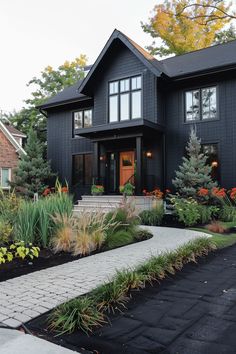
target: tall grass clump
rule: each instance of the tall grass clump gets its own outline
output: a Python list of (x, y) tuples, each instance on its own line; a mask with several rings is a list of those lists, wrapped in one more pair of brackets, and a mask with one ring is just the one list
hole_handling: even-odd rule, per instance
[(18, 210), (17, 216), (14, 225), (14, 235), (15, 239), (33, 243), (43, 247), (48, 247), (54, 234), (58, 227), (57, 223), (55, 219), (52, 218), (58, 215), (65, 215), (71, 218), (72, 214), (73, 206), (72, 198), (66, 193), (57, 193), (44, 198), (43, 198), (36, 202), (29, 201), (23, 201), (20, 206)]

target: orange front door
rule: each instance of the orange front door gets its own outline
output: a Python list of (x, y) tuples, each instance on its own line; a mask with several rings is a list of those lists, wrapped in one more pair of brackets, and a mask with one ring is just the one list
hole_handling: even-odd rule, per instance
[(120, 155), (120, 185), (123, 186), (134, 174), (134, 151), (127, 151), (125, 152), (121, 152)]

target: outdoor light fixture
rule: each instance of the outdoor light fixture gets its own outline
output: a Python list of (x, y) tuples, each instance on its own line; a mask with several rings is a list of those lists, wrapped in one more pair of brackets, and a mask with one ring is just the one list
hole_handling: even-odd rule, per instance
[(211, 166), (216, 168), (217, 166), (218, 168), (218, 162), (217, 161), (213, 161), (211, 164)]
[(103, 155), (102, 155), (99, 157), (100, 161), (104, 161), (105, 160), (105, 156)]
[(146, 154), (147, 159), (148, 158), (152, 158), (152, 152), (151, 151), (147, 151)]

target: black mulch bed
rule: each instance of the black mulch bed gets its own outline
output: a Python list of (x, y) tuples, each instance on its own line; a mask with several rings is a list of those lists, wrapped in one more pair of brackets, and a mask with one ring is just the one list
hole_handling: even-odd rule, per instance
[(150, 353), (179, 354), (236, 354), (236, 245), (224, 250), (217, 251), (206, 258), (199, 260), (198, 264), (187, 264), (183, 270), (174, 276), (162, 281), (160, 285), (150, 286), (141, 291), (132, 293), (132, 299), (123, 314), (109, 316), (111, 323), (97, 329), (90, 337), (79, 331), (69, 335), (63, 335), (55, 338), (52, 333), (47, 332), (46, 314), (26, 324), (27, 328), (35, 334), (49, 340), (82, 353), (111, 354), (143, 354)]
[[(12, 279), (19, 276), (24, 275), (40, 270), (48, 268), (59, 265), (65, 263), (77, 260), (81, 258), (88, 257), (86, 256), (73, 256), (69, 253), (65, 252), (62, 252), (55, 254), (48, 249), (41, 249), (40, 252), (39, 257), (32, 260), (26, 259), (27, 260), (15, 259), (11, 262), (7, 262), (4, 264), (0, 264), (0, 282), (10, 279)], [(99, 250), (92, 252), (88, 256), (108, 251), (110, 250), (104, 248), (104, 249)], [(144, 239), (135, 242), (141, 242), (147, 240), (148, 238)]]

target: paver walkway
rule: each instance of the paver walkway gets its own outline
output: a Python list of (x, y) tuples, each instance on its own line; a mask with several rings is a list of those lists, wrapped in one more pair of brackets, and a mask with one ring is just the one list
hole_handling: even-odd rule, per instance
[(172, 250), (185, 243), (200, 236), (206, 236), (206, 234), (199, 232), (180, 229), (157, 227), (146, 227), (155, 235), (149, 240), (127, 246), (88, 257), (68, 263), (46, 269), (5, 281), (0, 283), (0, 323), (4, 324), (10, 327), (15, 328), (24, 323), (52, 309), (58, 305), (68, 300), (83, 294), (87, 293), (99, 285), (107, 281), (114, 275), (117, 270), (136, 266), (152, 256), (167, 250)]

